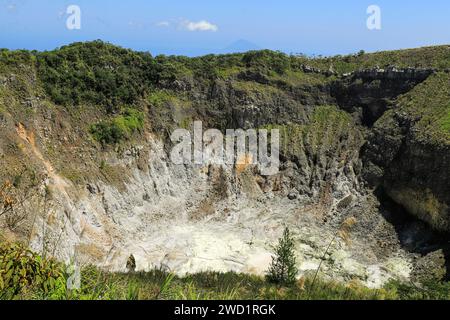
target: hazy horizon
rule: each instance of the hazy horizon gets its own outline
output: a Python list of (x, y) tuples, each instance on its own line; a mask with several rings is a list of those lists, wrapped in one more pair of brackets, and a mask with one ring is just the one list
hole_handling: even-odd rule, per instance
[[(196, 56), (246, 51), (250, 49), (268, 49), (291, 53), (303, 53), (309, 55), (332, 55), (353, 53), (362, 50), (369, 52), (450, 44), (450, 38), (448, 17), (450, 3), (443, 0), (424, 3), (420, 1), (362, 1), (350, 0), (342, 3), (326, 0), (319, 0), (313, 3), (290, 0), (280, 1), (269, 1), (263, 5), (255, 0), (241, 2), (233, 0), (221, 3), (213, 3), (201, 0), (188, 2), (179, 0), (162, 2), (138, 0), (123, 2), (89, 1), (85, 0), (71, 1), (60, 1), (0, 0), (0, 47), (9, 49), (50, 50), (75, 42), (100, 39), (113, 44), (139, 51), (148, 51), (154, 55), (158, 54)], [(369, 30), (366, 23), (370, 15), (367, 10), (374, 5), (380, 8), (381, 29)], [(80, 9), (80, 28), (69, 29), (66, 22), (72, 16), (69, 9), (73, 4)]]
[[(161, 52), (155, 53), (151, 51), (147, 50), (140, 50), (130, 47), (124, 46), (120, 44), (107, 41), (103, 39), (94, 39), (92, 40), (78, 41), (62, 44), (60, 46), (50, 49), (40, 50), (28, 48), (10, 48), (0, 47), (0, 49), (5, 49), (13, 51), (16, 50), (23, 50), (43, 52), (48, 51), (58, 50), (62, 47), (71, 45), (80, 42), (86, 42), (101, 41), (116, 46), (123, 48), (128, 49), (139, 52), (149, 52), (152, 56), (163, 55), (185, 56), (190, 57), (200, 57), (212, 54), (216, 55), (233, 54), (244, 53), (249, 51), (266, 50), (276, 51), (284, 53), (288, 55), (303, 54), (309, 57), (330, 57), (342, 55), (349, 55), (358, 53), (360, 50), (351, 52), (341, 53), (338, 52), (329, 54), (322, 54), (302, 52), (286, 52), (281, 50), (265, 48), (261, 47), (253, 49), (234, 51), (228, 51), (228, 48), (224, 48), (222, 52), (207, 52), (194, 55), (179, 53), (173, 53), (175, 54)], [(417, 47), (409, 47), (388, 49), (369, 51), (363, 51), (366, 53), (373, 53), (385, 51), (395, 51), (402, 50), (415, 49), (427, 47), (450, 46), (450, 43), (444, 43), (440, 44), (428, 45)]]

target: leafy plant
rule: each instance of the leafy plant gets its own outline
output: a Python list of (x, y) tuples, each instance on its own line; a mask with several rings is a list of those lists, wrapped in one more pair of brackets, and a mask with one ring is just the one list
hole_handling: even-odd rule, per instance
[(290, 60), (289, 56), (280, 52), (276, 52), (268, 50), (262, 50), (258, 51), (251, 51), (245, 54), (242, 59), (247, 68), (255, 68), (266, 72), (272, 70), (279, 74), (285, 73), (290, 67)]
[(90, 131), (94, 139), (103, 144), (116, 144), (121, 142), (130, 138), (132, 134), (143, 129), (144, 125), (144, 117), (143, 113), (133, 109), (127, 108), (122, 114), (113, 118), (109, 120), (105, 120), (91, 126)]
[(165, 292), (168, 291), (169, 288), (176, 274), (170, 273), (165, 278), (159, 289), (158, 294), (157, 294), (155, 299), (157, 299), (164, 295)]
[(428, 281), (422, 284), (418, 284), (401, 282), (396, 280), (392, 280), (384, 287), (393, 292), (397, 295), (399, 299), (410, 300), (450, 300), (450, 282)]
[(138, 300), (140, 291), (139, 284), (135, 281), (130, 281), (128, 284), (128, 288), (127, 293), (126, 300)]
[(101, 41), (75, 43), (56, 50), (37, 54), (38, 68), (38, 74), (47, 92), (54, 102), (61, 105), (77, 105), (83, 102), (92, 103), (114, 108), (123, 103), (130, 104), (135, 102), (144, 95), (145, 91), (156, 79), (156, 71), (155, 62), (150, 54), (137, 52), (117, 47)]
[(44, 259), (21, 244), (16, 244), (2, 243), (0, 246), (0, 299), (12, 299), (19, 296), (31, 296), (41, 294), (46, 295), (56, 294), (62, 290), (64, 291), (66, 281), (62, 265), (50, 259)]

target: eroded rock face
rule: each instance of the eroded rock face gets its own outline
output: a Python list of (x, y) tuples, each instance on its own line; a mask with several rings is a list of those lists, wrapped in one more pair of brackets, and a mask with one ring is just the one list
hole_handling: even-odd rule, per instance
[[(129, 143), (124, 150), (105, 150), (91, 141), (83, 124), (100, 115), (98, 110), (73, 115), (58, 108), (48, 108), (30, 92), (23, 93), (34, 98), (25, 102), (24, 107), (33, 109), (30, 118), (18, 114), (0, 115), (1, 127), (0, 155), (13, 164), (19, 158), (48, 175), (45, 185), (53, 197), (46, 199), (51, 216), (43, 215), (23, 226), (32, 230), (32, 247), (37, 251), (49, 250), (61, 260), (95, 264), (111, 270), (125, 271), (127, 260), (132, 254), (136, 261), (136, 270), (147, 270), (161, 266), (180, 274), (209, 270), (247, 272), (263, 275), (271, 260), (271, 247), (282, 234), (284, 226), (289, 226), (295, 238), (300, 275), (315, 271), (323, 258), (322, 272), (327, 276), (344, 280), (356, 278), (373, 287), (379, 287), (391, 278), (408, 279), (415, 267), (417, 254), (404, 247), (395, 226), (388, 218), (372, 189), (381, 185), (392, 199), (401, 204), (411, 213), (435, 226), (445, 227), (449, 191), (448, 172), (448, 147), (430, 145), (415, 138), (410, 114), (395, 113), (383, 122), (376, 122), (392, 106), (392, 101), (424, 80), (431, 70), (368, 70), (345, 76), (333, 83), (290, 86), (282, 82), (272, 83), (263, 75), (245, 71), (234, 80), (215, 80), (208, 84), (178, 80), (160, 85), (167, 89), (184, 93), (191, 104), (185, 107), (171, 101), (159, 109), (148, 105), (149, 125), (139, 138)], [(284, 131), (280, 171), (276, 176), (264, 177), (253, 166), (175, 166), (168, 158), (170, 147), (161, 132), (169, 131), (186, 118), (203, 120), (205, 128), (256, 128), (275, 125)], [(352, 216), (357, 220), (347, 242), (338, 237), (324, 253), (343, 221)], [(238, 81), (251, 81), (251, 90)], [(8, 96), (8, 103), (15, 104), (17, 99)], [(424, 261), (421, 270), (430, 265)]]
[[(263, 275), (270, 263), (272, 246), (281, 235), (284, 226), (289, 226), (295, 236), (300, 275), (316, 271), (321, 259), (325, 259), (322, 269), (323, 275), (344, 280), (356, 277), (371, 287), (378, 287), (391, 278), (408, 278), (412, 268), (412, 256), (402, 249), (393, 229), (376, 210), (377, 201), (373, 196), (355, 191), (344, 174), (340, 180), (339, 184), (318, 202), (311, 201), (311, 197), (290, 198), (291, 186), (299, 173), (288, 163), (284, 164), (276, 182), (268, 180), (265, 188), (261, 188), (261, 178), (251, 166), (239, 171), (232, 167), (204, 167), (176, 166), (170, 163), (160, 141), (148, 137), (149, 156), (146, 170), (133, 169), (132, 175), (122, 190), (100, 182), (77, 191), (74, 186), (53, 189), (56, 224), (49, 224), (46, 239), (41, 234), (34, 237), (32, 245), (35, 250), (41, 250), (43, 242), (58, 243), (55, 255), (67, 261), (75, 259), (81, 264), (94, 263), (109, 270), (125, 271), (127, 260), (131, 254), (136, 258), (136, 270), (148, 270), (161, 267), (182, 274), (208, 270), (246, 272)], [(356, 217), (357, 223), (350, 236), (351, 242), (336, 238), (326, 256), (323, 251), (330, 243), (343, 219), (351, 216)], [(128, 165), (133, 162), (131, 157), (122, 160), (110, 159), (120, 165)]]
[(433, 69), (418, 69), (412, 68), (404, 69), (391, 68), (387, 69), (375, 69), (363, 70), (355, 72), (334, 83), (331, 89), (331, 95), (336, 98), (337, 102), (341, 108), (352, 113), (357, 112), (360, 114), (360, 121), (365, 125), (370, 127), (392, 106), (393, 100), (402, 94), (407, 92), (426, 79), (435, 72)]
[[(440, 128), (439, 120), (432, 120), (432, 108), (428, 113), (423, 111), (433, 103), (425, 101), (414, 109), (409, 108), (408, 104), (404, 105), (400, 104), (385, 114), (374, 126), (363, 149), (364, 176), (371, 186), (382, 187), (389, 197), (406, 208), (411, 214), (428, 223), (437, 230), (449, 232), (450, 228), (450, 213), (449, 209), (450, 197), (450, 184), (448, 178), (450, 171), (450, 145), (449, 140), (445, 138), (445, 132), (438, 134), (445, 129)], [(439, 75), (429, 81), (428, 86), (438, 91), (435, 95), (440, 96), (439, 90), (448, 93), (448, 75)], [(438, 113), (443, 113), (435, 107)], [(405, 101), (411, 98), (406, 96)], [(430, 90), (426, 86), (424, 90)], [(443, 112), (446, 112), (444, 104)]]
[[(450, 231), (450, 215), (448, 205), (449, 201), (450, 187), (444, 172), (450, 172), (450, 147), (443, 145), (430, 144), (424, 141), (419, 141), (414, 138), (414, 134), (408, 126), (406, 121), (402, 123), (400, 119), (394, 120), (391, 128), (384, 127), (380, 130), (376, 128), (369, 139), (365, 155), (367, 159), (365, 173), (367, 180), (375, 186), (382, 186), (388, 195), (398, 203), (403, 205), (410, 213), (427, 222), (436, 229), (443, 231)], [(402, 116), (394, 115), (394, 119)]]

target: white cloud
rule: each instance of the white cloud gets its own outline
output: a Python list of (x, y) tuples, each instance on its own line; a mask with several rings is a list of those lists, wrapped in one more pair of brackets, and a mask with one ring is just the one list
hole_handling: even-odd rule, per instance
[(189, 31), (210, 31), (214, 32), (218, 31), (218, 26), (209, 22), (205, 20), (197, 21), (199, 22), (194, 22), (187, 20), (183, 20), (180, 24), (181, 27)]
[(180, 19), (175, 19), (163, 21), (158, 22), (154, 24), (156, 27), (163, 28), (175, 28), (179, 30), (185, 30), (193, 32), (200, 31), (208, 31), (215, 32), (219, 30), (218, 26), (205, 20), (201, 20), (197, 22), (182, 18), (178, 18)]
[(163, 21), (156, 23), (156, 26), (159, 27), (169, 27), (170, 25), (171, 24), (167, 21)]

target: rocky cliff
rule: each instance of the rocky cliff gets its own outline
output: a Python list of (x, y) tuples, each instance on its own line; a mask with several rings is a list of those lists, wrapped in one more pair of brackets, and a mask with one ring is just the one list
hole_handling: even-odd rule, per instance
[[(323, 274), (342, 279), (357, 278), (375, 288), (391, 278), (408, 279), (444, 266), (439, 262), (446, 255), (445, 234), (449, 229), (449, 78), (450, 50), (448, 46), (407, 51), (317, 59), (294, 57), (268, 51), (196, 58), (150, 56), (99, 42), (72, 45), (47, 53), (0, 51), (0, 145), (1, 181), (11, 181), (11, 186), (2, 193), (15, 199), (13, 210), (5, 210), (1, 217), (3, 236), (30, 241), (33, 248), (62, 259), (94, 264), (116, 270), (124, 270), (129, 254), (135, 255), (138, 270), (162, 266), (183, 274), (207, 269), (263, 273), (270, 261), (270, 250), (285, 225), (290, 226), (296, 238), (300, 273), (313, 272), (324, 258)], [(264, 177), (253, 165), (202, 166), (173, 164), (169, 158), (171, 143), (168, 137), (174, 128), (191, 129), (194, 120), (202, 120), (205, 129), (260, 128), (279, 129), (281, 134), (281, 165), (279, 174)], [(338, 238), (325, 258), (323, 252), (345, 219), (351, 217), (358, 220), (349, 238)]]
[(448, 118), (450, 78), (449, 74), (440, 72), (432, 75), (425, 81), (404, 95), (394, 103), (392, 109), (385, 113), (376, 123), (365, 146), (366, 174), (366, 180), (375, 185), (381, 186), (394, 201), (401, 204), (412, 214), (427, 222), (437, 230), (449, 231), (449, 193), (448, 173), (450, 172)]

